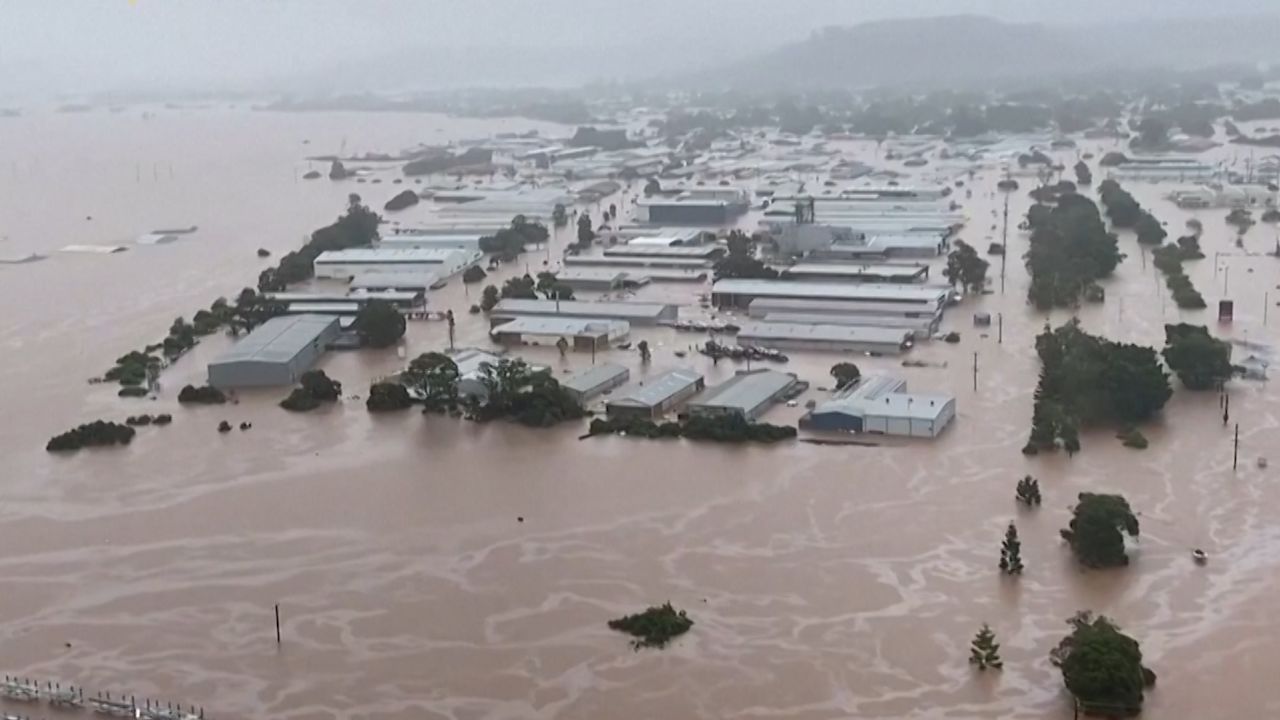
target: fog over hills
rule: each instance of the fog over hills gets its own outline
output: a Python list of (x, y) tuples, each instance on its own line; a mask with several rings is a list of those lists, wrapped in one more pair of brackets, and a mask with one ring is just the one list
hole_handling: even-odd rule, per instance
[(464, 87), (568, 87), (597, 82), (647, 82), (656, 88), (678, 85), (706, 88), (853, 87), (888, 84), (986, 84), (1003, 79), (1085, 71), (1100, 68), (1191, 67), (1224, 62), (1280, 61), (1273, 39), (1280, 36), (1280, 6), (1273, 0), (1168, 0), (1140, 3), (1105, 0), (815, 0), (650, 0), (642, 3), (602, 5), (591, 0), (217, 0), (0, 0), (0, 102), (7, 98), (127, 93), (335, 93), (415, 91)]
[(826, 27), (805, 40), (693, 76), (691, 82), (762, 88), (847, 88), (904, 85), (933, 88), (950, 86), (987, 87), (998, 81), (1075, 75), (1104, 70), (1136, 70), (1159, 67), (1191, 69), (1217, 64), (1250, 64), (1280, 61), (1274, 38), (1280, 36), (1280, 18), (1272, 17), (1157, 20), (1081, 26), (1054, 26), (1030, 23), (1009, 23), (986, 17), (966, 16), (884, 20), (850, 27)]

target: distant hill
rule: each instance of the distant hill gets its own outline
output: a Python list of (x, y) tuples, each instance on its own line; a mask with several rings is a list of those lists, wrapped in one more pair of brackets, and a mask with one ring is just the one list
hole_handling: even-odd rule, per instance
[(1213, 64), (1280, 60), (1273, 44), (1280, 31), (1280, 18), (1234, 18), (1121, 23), (1108, 25), (1053, 26), (1038, 24), (1014, 24), (980, 16), (958, 16), (890, 20), (819, 30), (805, 40), (697, 75), (695, 82), (713, 81), (738, 87), (780, 88), (857, 87), (901, 85), (928, 87), (988, 87), (1002, 80), (1086, 73), (1107, 68), (1196, 67)]

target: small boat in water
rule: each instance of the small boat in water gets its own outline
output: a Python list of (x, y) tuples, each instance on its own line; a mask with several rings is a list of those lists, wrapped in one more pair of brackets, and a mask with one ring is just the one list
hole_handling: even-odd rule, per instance
[(1194, 561), (1198, 564), (1202, 565), (1206, 563), (1208, 558), (1207, 553), (1200, 548), (1196, 548), (1191, 553)]

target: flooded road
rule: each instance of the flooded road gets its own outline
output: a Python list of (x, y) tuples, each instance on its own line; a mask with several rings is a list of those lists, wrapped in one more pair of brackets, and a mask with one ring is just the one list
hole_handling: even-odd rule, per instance
[[(1266, 383), (1231, 383), (1231, 420), (1241, 425), (1241, 466), (1233, 473), (1231, 428), (1223, 426), (1216, 397), (1176, 390), (1144, 452), (1125, 449), (1106, 430), (1084, 433), (1079, 455), (1022, 456), (1038, 364), (1032, 342), (1047, 318), (1025, 305), (1024, 235), (1011, 230), (1005, 291), (968, 300), (946, 316), (961, 344), (926, 343), (911, 354), (939, 366), (904, 369), (892, 358), (858, 358), (861, 369), (902, 373), (915, 390), (955, 393), (958, 420), (937, 442), (883, 442), (879, 447), (729, 447), (607, 438), (578, 441), (582, 426), (539, 431), (421, 416), (374, 417), (356, 400), (302, 417), (275, 407), (284, 390), (243, 394), (239, 405), (179, 409), (174, 398), (228, 342), (212, 337), (164, 373), (161, 401), (121, 401), (112, 387), (84, 384), (123, 352), (159, 338), (173, 319), (254, 282), (262, 246), (279, 256), (338, 213), (351, 190), (378, 207), (400, 188), (300, 180), (309, 153), (380, 151), (540, 126), (524, 120), (462, 121), (423, 115), (282, 115), (229, 110), (159, 111), (148, 121), (132, 110), (120, 114), (38, 115), (0, 122), (0, 251), (48, 252), (45, 262), (0, 268), (3, 425), (0, 630), (6, 672), (203, 705), (213, 718), (484, 718), (1070, 718), (1070, 704), (1048, 656), (1077, 609), (1105, 612), (1137, 638), (1158, 678), (1144, 718), (1258, 718), (1280, 713), (1271, 680), (1280, 664), (1273, 598), (1280, 588), (1280, 487), (1255, 461), (1280, 446), (1280, 402)], [(1162, 282), (1128, 233), (1120, 242), (1129, 257), (1106, 285), (1108, 301), (1079, 313), (1088, 331), (1161, 346), (1164, 324), (1180, 317)], [(1078, 491), (1122, 492), (1141, 515), (1142, 536), (1125, 571), (1082, 572), (1057, 536)], [(1275, 258), (1227, 256), (1238, 321), (1215, 332), (1239, 339), (1272, 341), (1261, 309), (1280, 297)], [(48, 437), (80, 422), (144, 412), (174, 412), (172, 427), (142, 429), (129, 447), (54, 457), (42, 449)], [(605, 621), (668, 600), (690, 613), (694, 629), (663, 652), (633, 652)], [(733, 365), (671, 354), (699, 337), (640, 327), (633, 336), (656, 345), (650, 368), (618, 350), (599, 358), (626, 363), (637, 376), (691, 363), (715, 381), (730, 376)], [(320, 365), (355, 395), (404, 362), (391, 351), (329, 354)], [(1203, 210), (1205, 258), (1187, 270), (1212, 307), (1225, 291), (1213, 252), (1236, 250), (1221, 210)], [(962, 238), (984, 249), (1001, 197), (988, 195), (998, 173), (980, 173)], [(984, 621), (996, 630), (1006, 665), (1001, 674), (978, 676), (967, 663), (969, 640)], [(474, 291), (455, 281), (429, 301), (459, 313), (459, 344), (483, 343), (485, 324), (464, 313)], [(1015, 582), (995, 569), (1004, 526), (1017, 521), (1028, 570)], [(802, 400), (816, 397), (838, 355), (796, 352), (788, 368), (815, 385)], [(1159, 199), (1169, 186), (1124, 184), (1178, 235), (1188, 215)], [(195, 237), (164, 246), (132, 247), (132, 237), (157, 227), (200, 225)], [(443, 322), (411, 323), (408, 355), (447, 345)], [(1013, 485), (1028, 472), (1040, 478), (1046, 505), (1033, 512), (1015, 507)], [(520, 354), (562, 370), (591, 363), (589, 356), (533, 347)], [(52, 252), (69, 243), (129, 243), (126, 253), (91, 257)], [(973, 332), (974, 311), (1003, 315), (1003, 340)], [(650, 286), (639, 297), (693, 300), (705, 287)], [(1273, 230), (1260, 224), (1245, 237), (1251, 250), (1270, 250)], [(1026, 210), (1029, 179), (1010, 202), (1014, 223)], [(249, 432), (215, 433), (221, 419), (253, 422)], [(800, 410), (776, 408), (765, 419), (793, 423)], [(272, 606), (281, 605), (283, 644), (275, 643)], [(1207, 567), (1190, 562), (1192, 546), (1209, 551)], [(1182, 316), (1215, 327), (1212, 309)]]

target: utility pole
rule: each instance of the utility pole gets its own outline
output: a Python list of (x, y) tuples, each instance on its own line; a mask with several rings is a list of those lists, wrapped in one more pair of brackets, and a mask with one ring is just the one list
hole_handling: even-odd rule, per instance
[(1002, 243), (1001, 261), (1000, 282), (1001, 293), (1003, 296), (1005, 289), (1005, 276), (1006, 260), (1008, 252), (1007, 238), (1008, 216), (1009, 193), (1005, 193), (1004, 197), (1003, 216)]
[(1238, 422), (1235, 426), (1233, 449), (1233, 472), (1238, 468), (1239, 431), (1239, 426)]
[(997, 313), (998, 329), (998, 344), (1002, 344), (1003, 330), (1003, 320), (1002, 313)]
[(978, 354), (976, 351), (974, 354), (973, 371), (973, 389), (975, 393), (978, 388)]

